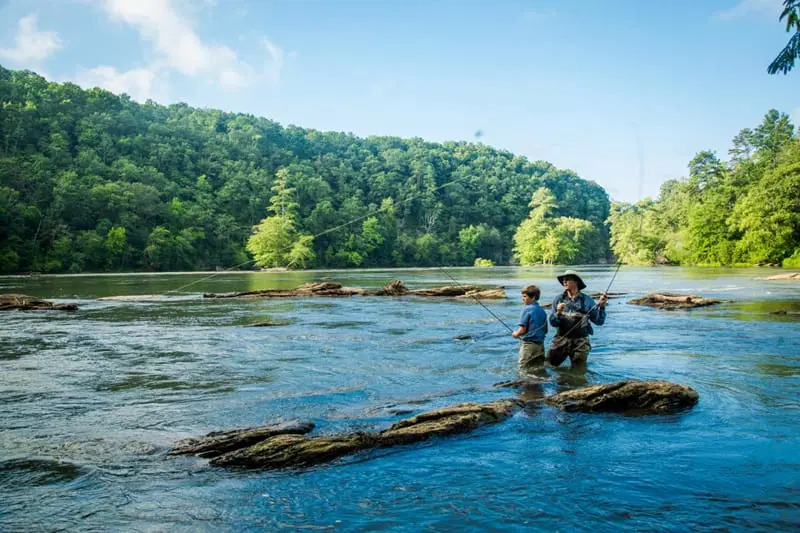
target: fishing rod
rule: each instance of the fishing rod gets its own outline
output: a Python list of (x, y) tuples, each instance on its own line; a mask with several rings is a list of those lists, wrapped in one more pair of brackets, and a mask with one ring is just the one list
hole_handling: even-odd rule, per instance
[[(509, 330), (509, 332), (513, 333), (513, 329), (510, 327), (501, 319), (493, 312), (474, 296), (468, 292), (464, 293), (471, 297), (488, 312), (499, 322)], [(453, 277), (442, 267), (437, 267), (454, 282), (462, 288), (467, 289), (459, 282)]]

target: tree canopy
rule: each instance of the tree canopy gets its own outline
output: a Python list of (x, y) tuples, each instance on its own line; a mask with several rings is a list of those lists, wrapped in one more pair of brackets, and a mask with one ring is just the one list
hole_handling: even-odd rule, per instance
[(610, 218), (612, 251), (622, 260), (629, 263), (650, 264), (732, 265), (739, 264), (782, 264), (786, 266), (800, 266), (800, 139), (786, 114), (771, 109), (756, 129), (745, 128), (733, 139), (729, 162), (721, 161), (714, 152), (701, 151), (689, 162), (689, 177), (665, 181), (656, 202), (648, 198), (636, 204), (618, 203), (613, 205)]
[(795, 31), (785, 46), (767, 68), (768, 74), (775, 74), (779, 72), (786, 74), (794, 68), (795, 60), (800, 54), (800, 0), (783, 0), (784, 7), (779, 17), (779, 21), (786, 20), (786, 32)]
[(471, 265), (479, 258), (499, 265), (515, 262), (513, 235), (529, 214), (528, 204), (534, 192), (544, 186), (553, 197), (550, 217), (580, 220), (557, 235), (564, 236), (589, 227), (597, 238), (581, 251), (581, 261), (608, 259), (609, 195), (598, 185), (543, 161), (534, 161), (475, 142), (430, 143), (418, 138), (367, 137), (288, 126), (251, 115), (193, 108), (183, 103), (162, 106), (151, 101), (141, 104), (101, 89), (84, 90), (72, 83), (52, 83), (32, 72), (0, 69), (0, 272), (166, 271), (262, 266), (315, 267), (357, 267)]

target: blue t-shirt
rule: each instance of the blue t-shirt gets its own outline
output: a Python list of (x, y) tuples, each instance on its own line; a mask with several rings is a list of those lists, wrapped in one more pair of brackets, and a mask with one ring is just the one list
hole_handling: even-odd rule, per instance
[(540, 306), (537, 301), (524, 307), (521, 313), (519, 321), (519, 325), (528, 327), (526, 333), (520, 337), (523, 341), (530, 342), (534, 341), (539, 342), (543, 342), (545, 338), (548, 328), (547, 317), (545, 312)]

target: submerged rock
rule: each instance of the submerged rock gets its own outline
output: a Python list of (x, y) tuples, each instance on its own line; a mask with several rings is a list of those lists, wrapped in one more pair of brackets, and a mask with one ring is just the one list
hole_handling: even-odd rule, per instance
[(708, 306), (723, 303), (723, 300), (703, 298), (699, 296), (668, 293), (653, 293), (640, 298), (636, 298), (628, 301), (628, 304), (646, 306), (669, 310), (678, 309), (687, 309)]
[(675, 412), (694, 406), (700, 397), (691, 387), (658, 380), (648, 381), (625, 381), (591, 386), (562, 392), (546, 398), (545, 403), (568, 411), (629, 413), (634, 414), (655, 414)]
[(58, 304), (30, 296), (18, 294), (0, 294), (0, 310), (11, 310), (15, 309), (22, 310), (55, 310), (74, 311), (78, 309), (77, 304)]
[(211, 464), (219, 466), (233, 466), (255, 468), (278, 468), (307, 466), (328, 462), (349, 454), (372, 448), (383, 448), (414, 443), (432, 438), (469, 432), (481, 426), (498, 422), (512, 415), (514, 411), (525, 404), (520, 400), (511, 399), (492, 402), (484, 404), (466, 403), (434, 410), (398, 422), (381, 432), (359, 432), (337, 436), (309, 436), (281, 434), (263, 440), (257, 444), (221, 455), (212, 460)]
[(203, 457), (216, 457), (225, 453), (247, 447), (274, 436), (289, 434), (293, 435), (309, 433), (316, 426), (310, 421), (293, 421), (282, 423), (232, 430), (212, 432), (198, 439), (192, 438), (179, 441), (168, 455), (193, 455)]

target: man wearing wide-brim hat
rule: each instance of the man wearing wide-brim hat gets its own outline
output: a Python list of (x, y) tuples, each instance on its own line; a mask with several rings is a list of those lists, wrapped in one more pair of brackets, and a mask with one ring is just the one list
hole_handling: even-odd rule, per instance
[(604, 324), (606, 317), (606, 311), (607, 295), (603, 294), (597, 302), (589, 295), (581, 292), (586, 286), (579, 274), (574, 270), (567, 270), (562, 274), (556, 277), (565, 290), (554, 298), (549, 319), (550, 324), (557, 329), (556, 335), (552, 340), (546, 356), (547, 362), (553, 366), (559, 366), (568, 356), (572, 367), (585, 367), (591, 348), (589, 337), (594, 333), (591, 322), (599, 326)]

